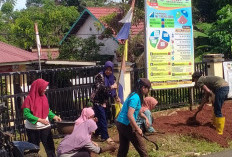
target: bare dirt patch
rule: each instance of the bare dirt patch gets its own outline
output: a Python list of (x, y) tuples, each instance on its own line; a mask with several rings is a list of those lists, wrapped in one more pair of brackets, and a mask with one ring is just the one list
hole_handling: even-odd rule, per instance
[[(199, 139), (204, 139), (210, 142), (218, 143), (220, 145), (225, 148), (229, 146), (228, 142), (232, 140), (232, 101), (226, 101), (222, 109), (223, 114), (226, 118), (226, 122), (224, 131), (224, 135), (218, 135), (215, 129), (212, 125), (211, 121), (213, 111), (212, 110), (212, 106), (208, 105), (205, 105), (202, 111), (199, 112), (196, 118), (198, 123), (190, 124), (187, 123), (187, 120), (195, 114), (197, 110), (197, 106), (194, 106), (194, 110), (190, 111), (188, 107), (174, 109), (164, 110), (166, 111), (153, 112), (155, 119), (154, 128), (160, 132), (149, 136), (149, 139), (158, 143), (160, 147), (160, 150), (165, 151), (161, 149), (163, 145), (161, 141), (168, 136), (183, 135), (188, 135), (194, 138)], [(115, 141), (117, 148), (119, 145), (119, 141), (118, 132), (116, 126), (114, 126), (108, 130), (111, 138)], [(117, 150), (114, 152), (109, 152), (110, 156), (117, 156)], [(106, 146), (109, 145), (105, 142), (97, 142), (101, 146)], [(130, 151), (135, 148), (131, 145), (130, 145)], [(175, 154), (171, 150), (168, 155)], [(93, 157), (99, 156), (94, 154)], [(147, 141), (146, 144), (150, 144)], [(189, 153), (188, 151), (184, 153)]]
[(232, 141), (232, 101), (226, 101), (222, 109), (223, 114), (226, 118), (224, 133), (223, 135), (218, 135), (215, 129), (212, 125), (212, 107), (208, 105), (205, 105), (202, 111), (198, 113), (197, 118), (196, 116), (197, 123), (193, 124), (191, 124), (187, 123), (188, 119), (193, 116), (197, 109), (195, 109), (192, 111), (187, 110), (183, 110), (175, 111), (175, 114), (169, 114), (165, 116), (162, 116), (155, 118), (154, 128), (155, 128), (160, 131), (167, 133), (172, 133), (190, 135), (197, 138), (202, 138), (212, 142), (215, 142), (219, 144), (223, 147), (228, 147), (228, 141)]

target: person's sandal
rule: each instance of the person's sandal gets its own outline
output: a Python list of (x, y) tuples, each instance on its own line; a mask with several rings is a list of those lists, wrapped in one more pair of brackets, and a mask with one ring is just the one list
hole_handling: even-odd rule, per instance
[(115, 145), (114, 144), (116, 143), (110, 138), (109, 138), (105, 141), (109, 144)]

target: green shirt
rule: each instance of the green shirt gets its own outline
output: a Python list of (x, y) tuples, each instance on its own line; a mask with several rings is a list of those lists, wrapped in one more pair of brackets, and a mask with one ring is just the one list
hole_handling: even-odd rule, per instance
[(202, 88), (202, 86), (206, 85), (210, 90), (214, 91), (218, 88), (222, 87), (226, 84), (228, 84), (223, 78), (216, 76), (202, 76), (198, 79), (197, 84), (197, 86), (201, 88)]
[[(29, 108), (24, 108), (23, 111), (24, 116), (29, 122), (33, 124), (37, 123), (37, 122), (39, 118), (33, 115), (33, 114)], [(49, 113), (48, 116), (49, 120), (52, 120), (54, 118), (55, 114), (49, 109)]]

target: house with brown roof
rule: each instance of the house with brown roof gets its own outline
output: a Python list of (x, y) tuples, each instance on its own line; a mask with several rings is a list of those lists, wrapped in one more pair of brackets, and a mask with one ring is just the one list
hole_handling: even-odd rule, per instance
[[(8, 44), (0, 41), (0, 73), (3, 72), (7, 72), (22, 71), (26, 71), (26, 65), (34, 63), (38, 63), (38, 57), (37, 53), (32, 53), (19, 48)], [(44, 55), (41, 55), (41, 62), (45, 62), (47, 59), (48, 58)]]
[[(99, 54), (104, 55), (110, 55), (116, 57), (116, 53), (115, 53), (118, 47), (119, 43), (115, 37), (105, 38), (100, 38), (100, 37), (102, 33), (107, 27), (104, 23), (100, 21), (100, 18), (108, 15), (114, 13), (120, 13), (120, 9), (119, 8), (99, 7), (87, 7), (81, 14), (77, 19), (68, 32), (61, 41), (60, 44), (66, 40), (69, 36), (74, 35), (78, 37), (84, 38), (88, 38), (93, 35), (97, 35), (96, 42), (99, 43), (104, 43), (104, 46), (101, 46), (101, 48)], [(131, 27), (131, 31), (130, 35), (134, 36), (144, 30), (144, 23), (142, 22), (137, 25), (132, 25)], [(101, 24), (101, 28), (100, 30), (95, 26), (96, 22)]]

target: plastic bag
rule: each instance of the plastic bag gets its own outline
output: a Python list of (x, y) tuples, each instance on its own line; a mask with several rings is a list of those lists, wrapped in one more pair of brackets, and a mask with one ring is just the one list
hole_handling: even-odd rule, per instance
[(119, 113), (120, 112), (122, 107), (122, 103), (118, 102), (116, 102), (115, 105), (115, 117), (117, 117)]

